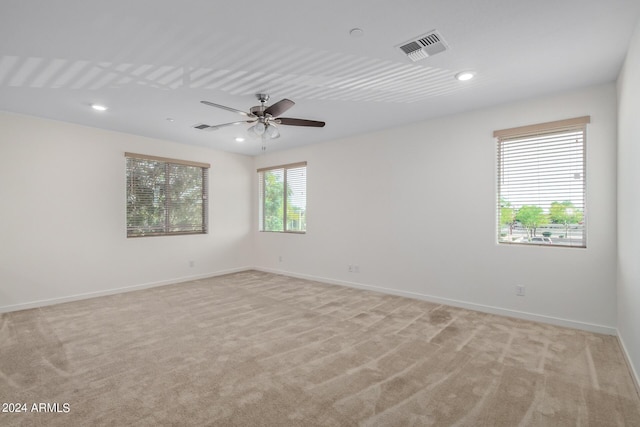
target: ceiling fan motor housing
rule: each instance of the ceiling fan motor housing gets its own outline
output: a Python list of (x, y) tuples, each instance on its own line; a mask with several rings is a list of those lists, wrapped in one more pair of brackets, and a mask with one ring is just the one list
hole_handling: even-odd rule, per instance
[(264, 103), (263, 105), (251, 107), (250, 109), (250, 113), (254, 115), (259, 117), (263, 117), (265, 108)]

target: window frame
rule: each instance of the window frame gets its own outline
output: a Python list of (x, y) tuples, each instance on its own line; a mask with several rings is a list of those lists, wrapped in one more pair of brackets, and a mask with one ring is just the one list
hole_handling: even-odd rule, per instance
[[(209, 228), (208, 224), (209, 210), (209, 174), (210, 164), (201, 162), (190, 161), (143, 154), (126, 152), (124, 154), (126, 161), (125, 172), (126, 180), (125, 184), (126, 200), (126, 228), (127, 238), (185, 235), (195, 235), (208, 234)], [(140, 227), (133, 226), (129, 226), (129, 200), (130, 190), (129, 173), (130, 175), (129, 163), (129, 159), (157, 162), (165, 169), (165, 197), (163, 203), (163, 212), (162, 231), (147, 232)], [(189, 167), (196, 167), (201, 169), (201, 188), (202, 220), (199, 224), (195, 223), (192, 226), (200, 228), (190, 231), (171, 231), (170, 217), (173, 207), (178, 207), (166, 194), (170, 192), (171, 188), (168, 172), (172, 168)]]
[[(306, 197), (307, 181), (306, 177), (307, 165), (306, 161), (299, 162), (261, 168), (257, 169), (258, 177), (258, 231), (262, 232), (275, 233), (306, 234), (307, 230), (306, 225)], [(264, 176), (265, 172), (273, 171), (276, 170), (283, 170), (283, 226), (282, 230), (265, 230), (265, 201), (263, 188)], [(304, 211), (305, 215), (305, 230), (289, 230), (287, 226), (288, 197), (286, 189), (287, 187), (287, 171), (291, 169), (298, 169), (303, 167), (305, 168), (305, 178), (304, 182), (305, 190), (305, 207)]]
[[(496, 196), (496, 234), (497, 244), (574, 248), (587, 249), (587, 126), (590, 122), (590, 115), (575, 118), (506, 129), (494, 131), (493, 135), (496, 140), (497, 153), (496, 174), (497, 179)], [(502, 189), (504, 165), (504, 143), (531, 142), (543, 144), (543, 139), (566, 134), (571, 132), (581, 133), (581, 190), (582, 237), (579, 244), (574, 244), (569, 238), (569, 243), (565, 244), (542, 241), (538, 242), (530, 240), (537, 236), (530, 236), (527, 231), (528, 241), (509, 241), (502, 238), (502, 220), (501, 222), (503, 193)], [(546, 148), (547, 152), (542, 148), (531, 154), (532, 159), (541, 154), (552, 154), (552, 149)], [(562, 206), (567, 200), (558, 200), (551, 202), (549, 198), (549, 210), (556, 201)], [(544, 179), (552, 182), (551, 174), (545, 171)], [(560, 166), (555, 166), (552, 171), (567, 172)], [(533, 139), (536, 141), (519, 141), (517, 140)], [(538, 194), (550, 195), (550, 192), (543, 192)], [(515, 212), (514, 219), (510, 225), (515, 224)], [(520, 166), (523, 171), (527, 166)], [(564, 223), (568, 230), (568, 223)], [(527, 203), (523, 203), (520, 209)]]

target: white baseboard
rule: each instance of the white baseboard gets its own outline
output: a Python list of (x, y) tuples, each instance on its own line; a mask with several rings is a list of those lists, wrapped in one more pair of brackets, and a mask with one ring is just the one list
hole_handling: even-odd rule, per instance
[(327, 278), (275, 269), (248, 266), (192, 276), (188, 276), (155, 282), (110, 289), (106, 290), (79, 294), (6, 306), (0, 306), (0, 313), (22, 310), (85, 299), (173, 284), (201, 279), (250, 270), (251, 269), (321, 282), (401, 296), (483, 312), (545, 323), (610, 335), (617, 335), (617, 330), (611, 327), (587, 323), (526, 312), (438, 297), (431, 295), (399, 290), (371, 285)]
[(622, 335), (617, 330), (617, 338), (621, 348), (624, 357), (632, 377), (637, 392), (640, 398), (640, 377), (633, 364), (623, 339)]
[(244, 271), (251, 270), (253, 267), (243, 267), (202, 274), (182, 277), (166, 280), (135, 285), (116, 288), (93, 292), (84, 293), (49, 299), (34, 301), (12, 305), (0, 306), (0, 313), (24, 310), (85, 299), (122, 293), (185, 282), (229, 274)]
[(440, 304), (448, 305), (487, 313), (533, 321), (609, 335), (617, 335), (617, 330), (613, 327), (600, 325), (526, 312), (479, 304), (446, 298), (437, 297), (431, 295), (399, 290), (371, 285), (303, 274), (281, 270), (258, 267), (254, 267), (255, 270), (283, 275), (326, 283), (373, 291), (428, 301)]

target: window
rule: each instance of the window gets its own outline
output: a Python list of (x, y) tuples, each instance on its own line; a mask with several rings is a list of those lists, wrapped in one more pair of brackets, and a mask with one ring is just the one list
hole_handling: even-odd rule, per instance
[(306, 233), (306, 162), (287, 165), (258, 169), (259, 187), (259, 231)]
[(517, 128), (495, 131), (493, 136), (497, 138), (498, 171), (497, 226), (499, 243), (511, 244), (515, 243), (560, 246), (586, 247), (586, 124), (590, 122), (590, 116)]
[(126, 161), (127, 223), (127, 237), (134, 237), (189, 234), (207, 234), (208, 212), (208, 176), (209, 164), (185, 161), (131, 153), (125, 153)]

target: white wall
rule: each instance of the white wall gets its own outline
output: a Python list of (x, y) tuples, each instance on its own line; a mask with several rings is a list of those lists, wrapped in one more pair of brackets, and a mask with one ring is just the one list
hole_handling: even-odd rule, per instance
[[(246, 268), (253, 264), (252, 249), (251, 193), (254, 183), (253, 159), (248, 157), (192, 146), (13, 114), (0, 112), (0, 228), (0, 311), (7, 311), (71, 299), (81, 295), (110, 293), (118, 289), (174, 282)], [(125, 151), (210, 163), (210, 233), (205, 235), (126, 239)]]
[(617, 284), (618, 302), (618, 330), (620, 339), (624, 346), (635, 371), (636, 381), (640, 382), (640, 226), (639, 220), (640, 216), (640, 78), (640, 21), (634, 33), (624, 66), (618, 81), (619, 136), (618, 159), (618, 280)]
[[(202, 277), (252, 267), (354, 286), (369, 287), (494, 312), (613, 333), (616, 326), (616, 92), (613, 84), (452, 116), (366, 135), (251, 158), (208, 149), (8, 113), (0, 113), (0, 225), (0, 312), (79, 297)], [(592, 122), (588, 127), (588, 249), (498, 246), (495, 242), (495, 146), (492, 130), (591, 114)], [(125, 231), (124, 151), (210, 162), (210, 233), (206, 235), (127, 239)], [(638, 229), (633, 221), (640, 210), (638, 195), (638, 123), (632, 117), (638, 110), (638, 83), (628, 77), (638, 73), (638, 33), (620, 81), (620, 163), (621, 214), (619, 289), (619, 330), (638, 367), (640, 350), (637, 308), (640, 284)], [(256, 232), (256, 167), (308, 160), (308, 232), (304, 236)], [(526, 297), (515, 297), (515, 284), (526, 285)], [(347, 264), (358, 264), (361, 273), (347, 273)]]
[[(304, 236), (255, 232), (257, 268), (338, 283), (383, 288), (388, 292), (417, 296), (473, 308), (611, 333), (616, 331), (616, 92), (613, 83), (575, 92), (442, 118), (413, 125), (282, 152), (275, 152), (255, 158), (256, 167), (308, 160), (308, 231)], [(591, 114), (587, 137), (588, 249), (528, 246), (497, 246), (495, 225), (496, 151), (493, 130), (576, 117)], [(526, 285), (526, 297), (515, 297), (515, 284)], [(361, 273), (348, 273), (347, 264), (359, 265)]]

